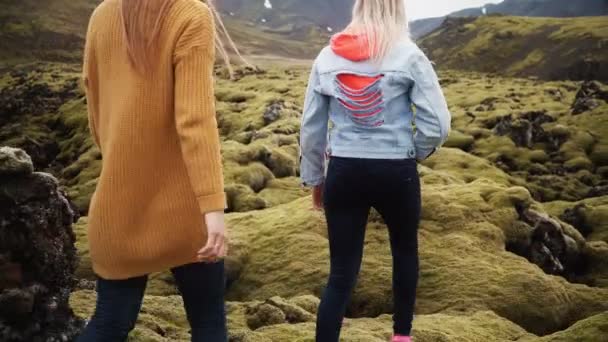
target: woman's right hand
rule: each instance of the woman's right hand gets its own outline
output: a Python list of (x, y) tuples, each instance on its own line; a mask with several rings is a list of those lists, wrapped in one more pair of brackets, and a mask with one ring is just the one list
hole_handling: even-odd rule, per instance
[(225, 224), (224, 211), (218, 211), (216, 212), (212, 212), (205, 214), (204, 218), (207, 231), (207, 243), (198, 253), (198, 260), (201, 262), (215, 262), (226, 257), (228, 250), (228, 238)]

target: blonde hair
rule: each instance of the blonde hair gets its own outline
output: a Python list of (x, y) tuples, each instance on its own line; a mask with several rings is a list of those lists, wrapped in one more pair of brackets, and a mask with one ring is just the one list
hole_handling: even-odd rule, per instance
[[(154, 45), (158, 36), (163, 23), (163, 19), (166, 18), (175, 0), (123, 0), (121, 11), (123, 29), (127, 45), (127, 51), (131, 62), (134, 68), (142, 73), (154, 66), (154, 62), (157, 58)], [(246, 62), (239, 51), (226, 29), (221, 18), (214, 5), (212, 0), (204, 0), (203, 2), (207, 4), (213, 14), (216, 27), (215, 46), (217, 54), (224, 60), (230, 74), (233, 74), (230, 56), (226, 49), (226, 43), (242, 61)]]
[(401, 40), (409, 39), (409, 29), (405, 6), (405, 0), (357, 0), (354, 5), (353, 9), (352, 20), (347, 29), (351, 33), (364, 37), (368, 40), (372, 59), (376, 61), (380, 61), (388, 54), (395, 43)]

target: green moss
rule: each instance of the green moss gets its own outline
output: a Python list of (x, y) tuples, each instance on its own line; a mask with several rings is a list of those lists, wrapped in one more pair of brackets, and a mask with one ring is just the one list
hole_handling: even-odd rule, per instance
[(309, 191), (305, 188), (301, 186), (301, 180), (296, 177), (287, 177), (289, 178), (276, 179), (270, 180), (265, 189), (260, 192), (259, 195), (267, 204), (270, 207), (291, 202), (296, 199), (303, 197), (309, 194)]
[(565, 331), (556, 333), (552, 335), (543, 337), (539, 339), (534, 339), (535, 341), (544, 342), (561, 342), (578, 341), (599, 342), (603, 341), (608, 332), (608, 313), (605, 312), (588, 318), (577, 323), (570, 327)]
[[(590, 288), (569, 284), (562, 279), (546, 275), (526, 260), (505, 251), (506, 235), (518, 216), (516, 207), (532, 205), (530, 194), (523, 188), (501, 186), (485, 177), (471, 183), (458, 180), (448, 183), (436, 181), (440, 178), (455, 177), (438, 170), (425, 169), (422, 174), (425, 185), (423, 192), (423, 221), (420, 233), (422, 269), (417, 308), (419, 314), (438, 312), (468, 312), (491, 310), (533, 332), (544, 333), (553, 331), (606, 308), (600, 299), (608, 295), (607, 289)], [(327, 244), (323, 215), (311, 210), (310, 197), (255, 213), (232, 214), (228, 220), (233, 240), (248, 244), (247, 261), (237, 281), (231, 287), (228, 297), (234, 300), (245, 300), (270, 297), (274, 295), (289, 296), (308, 293), (319, 295), (327, 274)], [(372, 223), (368, 230), (365, 256), (359, 283), (348, 312), (356, 317), (377, 315), (391, 311), (390, 290), (391, 260), (386, 231), (378, 224)], [(286, 274), (300, 274), (297, 278), (284, 276)], [(471, 287), (471, 281), (478, 285)]]
[(239, 92), (228, 90), (222, 91), (216, 91), (216, 99), (221, 102), (242, 103), (256, 98), (256, 93), (252, 92)]
[(594, 286), (608, 288), (608, 242), (602, 241), (593, 241), (595, 242), (588, 243), (583, 251), (586, 259), (588, 270), (585, 278), (583, 276), (583, 281)]
[(83, 154), (73, 163), (64, 169), (61, 176), (64, 180), (64, 184), (68, 186), (68, 194), (82, 214), (87, 213), (89, 208), (91, 198), (97, 186), (97, 179), (100, 173), (102, 164), (101, 159), (101, 155), (96, 148), (90, 148), (87, 152)]
[(547, 162), (551, 159), (550, 158), (545, 151), (541, 150), (534, 150), (529, 153), (529, 157), (530, 161), (537, 163), (543, 163)]
[(79, 262), (75, 275), (79, 279), (96, 280), (96, 277), (92, 269), (91, 259), (90, 259), (88, 242), (87, 231), (87, 227), (88, 221), (86, 217), (80, 219), (73, 227), (76, 238), (76, 247), (78, 252)]
[(230, 211), (242, 212), (247, 211), (264, 209), (268, 206), (267, 202), (253, 191), (250, 186), (239, 184), (230, 184), (225, 187), (225, 191), (227, 195), (228, 209)]
[(462, 133), (458, 131), (453, 130), (450, 134), (448, 141), (445, 144), (446, 147), (450, 147), (457, 148), (461, 149), (465, 151), (469, 150), (472, 145), (473, 145), (475, 140), (473, 136), (467, 135)]
[(543, 62), (547, 58), (541, 49), (537, 49), (530, 52), (526, 57), (526, 58), (519, 62), (512, 65), (509, 69), (510, 72), (515, 73), (528, 69)]
[(593, 150), (590, 156), (591, 161), (596, 165), (601, 166), (607, 166), (608, 164), (608, 145), (596, 145), (593, 149)]
[(298, 153), (298, 146), (291, 145), (280, 148), (276, 148), (272, 150), (271, 155), (267, 163), (268, 168), (273, 172), (274, 176), (279, 178), (290, 177), (297, 175), (297, 168), (296, 161)]
[(566, 168), (572, 171), (585, 170), (593, 170), (593, 164), (588, 158), (584, 157), (577, 157), (567, 161), (564, 165)]
[[(302, 300), (302, 297), (286, 300), (276, 297), (264, 303), (257, 302), (237, 303), (231, 302), (227, 303), (229, 335), (231, 341), (267, 342), (272, 341), (314, 341), (315, 324), (311, 322), (303, 323), (287, 322), (294, 317), (293, 312), (300, 312), (306, 316), (304, 309), (296, 303)], [(472, 314), (438, 314), (417, 316), (414, 323), (414, 335), (419, 342), (472, 340), (470, 341), (497, 341), (521, 339), (535, 336), (494, 313), (485, 311)], [(146, 296), (142, 312), (136, 328), (129, 336), (129, 341), (139, 342), (150, 341), (189, 341), (188, 325), (183, 311), (181, 298), (173, 296), (165, 297)], [(376, 318), (345, 319), (341, 340), (348, 342), (381, 342), (390, 339), (392, 328), (392, 321), (389, 315), (383, 315)], [(95, 301), (95, 294), (91, 291), (78, 291), (71, 296), (71, 303), (77, 315), (90, 318)], [(254, 331), (251, 327), (260, 327)], [(315, 298), (311, 298), (315, 302), (319, 301)]]
[[(272, 173), (267, 167), (260, 163), (252, 163), (246, 166), (241, 166), (233, 168), (232, 172), (232, 176), (235, 182), (241, 184), (249, 186), (253, 191), (258, 192), (264, 189), (270, 180), (274, 179), (274, 175)], [(230, 179), (230, 174), (228, 174), (226, 178)]]

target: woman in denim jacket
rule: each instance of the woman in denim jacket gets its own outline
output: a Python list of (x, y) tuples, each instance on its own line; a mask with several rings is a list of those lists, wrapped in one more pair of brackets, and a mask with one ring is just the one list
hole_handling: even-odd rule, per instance
[[(450, 131), (450, 114), (436, 74), (430, 62), (421, 50), (409, 39), (404, 0), (357, 0), (354, 6), (352, 22), (345, 30), (332, 38), (330, 46), (322, 50), (313, 65), (306, 97), (301, 128), (301, 175), (303, 184), (313, 188), (314, 207), (324, 209), (327, 222), (331, 259), (331, 268), (328, 284), (321, 300), (317, 323), (317, 342), (338, 342), (342, 322), (350, 296), (356, 282), (361, 263), (367, 219), (372, 206), (378, 211), (388, 226), (393, 259), (394, 326), (393, 342), (410, 341), (418, 275), (418, 244), (417, 237), (421, 208), (420, 182), (416, 162), (426, 159), (444, 143)], [(326, 156), (329, 156), (329, 166), (325, 174)]]

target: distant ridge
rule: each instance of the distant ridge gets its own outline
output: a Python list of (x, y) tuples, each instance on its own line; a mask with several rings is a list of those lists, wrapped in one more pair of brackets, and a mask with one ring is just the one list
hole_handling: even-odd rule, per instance
[(605, 17), (565, 18), (542, 18), (503, 16), (493, 15), (475, 18), (447, 18), (438, 29), (418, 42), (434, 62), (441, 68), (494, 73), (510, 76), (534, 76), (544, 79), (556, 80), (560, 79), (608, 81), (608, 22)]
[[(480, 7), (466, 9), (451, 13), (447, 17), (475, 17), (484, 15), (497, 14), (532, 17), (571, 17), (594, 16), (601, 16), (608, 15), (608, 0), (506, 0), (497, 4), (490, 4)], [(411, 23), (411, 31), (414, 38), (418, 39), (423, 37), (437, 29), (444, 21), (446, 17), (437, 17), (418, 20)]]

